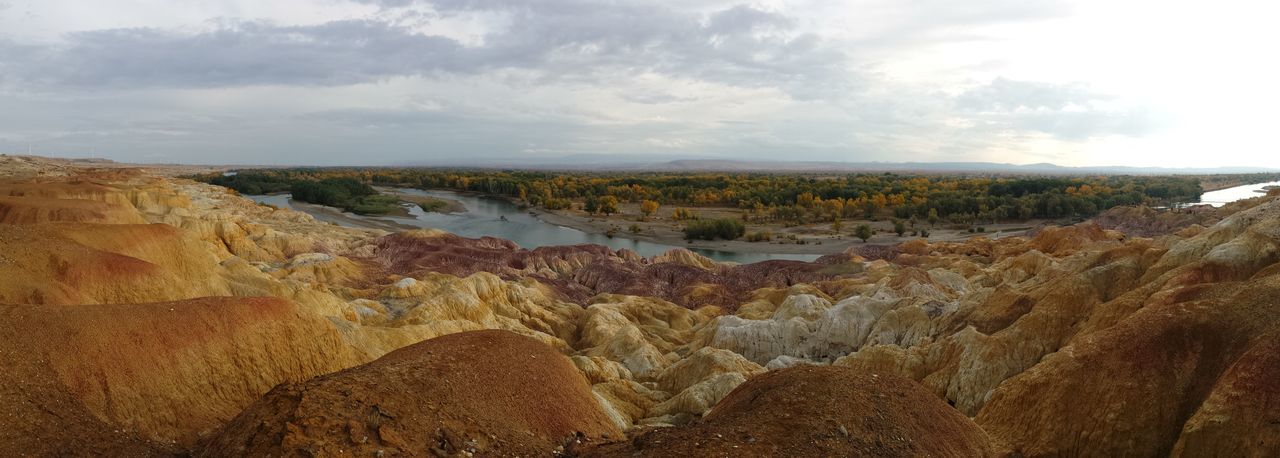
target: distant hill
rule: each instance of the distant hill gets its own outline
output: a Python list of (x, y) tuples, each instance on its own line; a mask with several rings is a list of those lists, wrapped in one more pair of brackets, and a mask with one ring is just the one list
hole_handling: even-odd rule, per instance
[(672, 171), (723, 172), (812, 172), (823, 173), (890, 172), (1007, 174), (1082, 175), (1103, 174), (1107, 175), (1234, 174), (1280, 172), (1280, 169), (1257, 167), (1184, 168), (1107, 166), (1069, 167), (1049, 163), (1017, 164), (986, 162), (849, 162), (827, 161), (774, 161), (707, 159), (646, 160), (645, 156), (577, 155), (572, 157), (547, 158), (526, 158), (487, 160), (482, 163), (420, 163), (411, 165), (490, 168), (512, 168), (546, 170)]
[(820, 162), (798, 161), (744, 161), (722, 160), (679, 160), (656, 165), (658, 169), (712, 171), (777, 171), (858, 172), (862, 171), (883, 172), (951, 172), (984, 173), (1049, 174), (1230, 174), (1275, 172), (1280, 170), (1257, 167), (1181, 168), (1106, 166), (1070, 167), (1048, 163), (1016, 164), (985, 162)]

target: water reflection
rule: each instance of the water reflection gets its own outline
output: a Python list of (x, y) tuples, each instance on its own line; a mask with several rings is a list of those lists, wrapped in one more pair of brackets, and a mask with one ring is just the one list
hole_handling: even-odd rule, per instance
[(1245, 185), (1214, 191), (1203, 193), (1199, 202), (1217, 207), (1232, 202), (1239, 200), (1262, 196), (1266, 192), (1264, 188), (1271, 186), (1280, 186), (1280, 180), (1271, 182)]

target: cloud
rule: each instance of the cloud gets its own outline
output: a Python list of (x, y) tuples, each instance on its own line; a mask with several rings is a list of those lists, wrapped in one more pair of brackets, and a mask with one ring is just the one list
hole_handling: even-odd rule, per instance
[(970, 118), (977, 125), (986, 130), (1031, 131), (1049, 134), (1061, 139), (1080, 140), (1109, 135), (1142, 136), (1162, 129), (1167, 124), (1159, 114), (1144, 106), (1117, 102), (1117, 97), (1092, 91), (1082, 83), (1062, 84), (1041, 83), (997, 78), (990, 83), (972, 88), (954, 98), (954, 103), (959, 113)]
[(35, 51), (28, 49), (28, 62), (16, 73), (28, 82), (49, 87), (69, 86), (78, 88), (213, 87), (256, 85), (345, 85), (399, 76), (439, 71), (467, 72), (483, 68), (482, 56), (460, 54), (461, 45), (451, 39), (411, 34), (405, 29), (374, 21), (348, 20), (313, 26), (282, 27), (260, 22), (231, 22), (214, 30), (195, 34), (153, 29), (116, 29), (72, 33), (67, 38), (67, 44)]
[[(501, 11), (510, 15), (510, 25), (485, 36), (481, 46), (468, 46), (416, 24), (399, 24), (384, 18), (336, 21), (317, 25), (283, 26), (261, 21), (227, 20), (214, 24), (212, 29), (195, 32), (141, 28), (83, 31), (66, 35), (64, 43), (39, 47), (0, 42), (0, 56), (19, 65), (7, 66), (8, 79), (50, 90), (61, 88), (206, 88), (260, 85), (348, 85), (405, 76), (428, 77), (441, 73), (469, 75), (493, 70), (518, 69), (543, 80), (582, 79), (602, 82), (644, 72), (751, 87), (778, 87), (807, 98), (817, 89), (847, 88), (849, 80), (841, 71), (848, 61), (837, 46), (797, 30), (793, 21), (781, 15), (741, 5), (705, 14), (646, 4), (558, 1), (532, 8), (514, 3), (491, 1), (439, 1), (432, 4), (439, 14), (462, 14), (474, 11)], [(416, 3), (382, 1), (382, 7), (408, 7)]]
[[(1142, 137), (1165, 128), (1165, 119), (1155, 108), (1078, 83), (1032, 81), (1041, 73), (1017, 71), (1025, 56), (1003, 52), (1008, 31), (1071, 16), (1069, 0), (797, 0), (750, 2), (735, 0), (293, 0), (285, 7), (244, 0), (211, 0), (207, 15), (185, 5), (152, 12), (116, 5), (128, 18), (84, 22), (56, 14), (72, 0), (48, 0), (32, 7), (57, 31), (0, 33), (0, 133), (0, 148), (25, 148), (26, 142), (147, 157), (165, 155), (320, 164), (330, 163), (427, 161), (435, 155), (481, 159), (530, 151), (571, 154), (668, 154), (685, 156), (846, 160), (1021, 160), (1001, 154), (1040, 154), (1045, 137), (1068, 148), (1108, 136)], [(321, 12), (306, 15), (297, 5), (311, 1)], [(88, 18), (104, 10), (78, 5)], [(351, 160), (345, 153), (370, 150)]]

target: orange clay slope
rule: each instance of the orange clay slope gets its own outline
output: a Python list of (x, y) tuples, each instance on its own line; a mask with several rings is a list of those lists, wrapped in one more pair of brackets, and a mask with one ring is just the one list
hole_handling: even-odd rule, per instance
[[(80, 453), (75, 444), (90, 445), (83, 428), (103, 438), (137, 437), (164, 447), (183, 449), (190, 446), (202, 434), (212, 430), (278, 383), (300, 380), (353, 365), (359, 360), (331, 322), (299, 310), (295, 303), (273, 298), (207, 298), (165, 303), (55, 306), (0, 306), (0, 357), (6, 370), (0, 372), (1, 402), (7, 415), (0, 416), (0, 455)], [(91, 424), (67, 420), (72, 414)]]
[(417, 456), (468, 454), (487, 456), (538, 456), (581, 441), (620, 438), (622, 434), (601, 410), (584, 378), (566, 357), (538, 340), (505, 331), (487, 330), (458, 333), (432, 339), (394, 351), (373, 362), (302, 383), (280, 385), (231, 421), (200, 453), (206, 456), (257, 456), (330, 455), (379, 456), (384, 453)]

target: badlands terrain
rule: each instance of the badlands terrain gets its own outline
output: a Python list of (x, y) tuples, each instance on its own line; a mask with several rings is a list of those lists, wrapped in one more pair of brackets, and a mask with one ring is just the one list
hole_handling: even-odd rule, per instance
[(1277, 456), (1280, 444), (1280, 197), (1262, 197), (1191, 215), (1122, 207), (1080, 226), (1043, 228), (1030, 236), (934, 244), (918, 240), (887, 248), (857, 248), (813, 262), (773, 261), (747, 265), (720, 264), (681, 249), (651, 258), (591, 245), (523, 249), (498, 238), (467, 239), (436, 231), (383, 232), (325, 225), (304, 214), (255, 204), (223, 188), (172, 177), (167, 172), (0, 156), (0, 456), (552, 456)]

